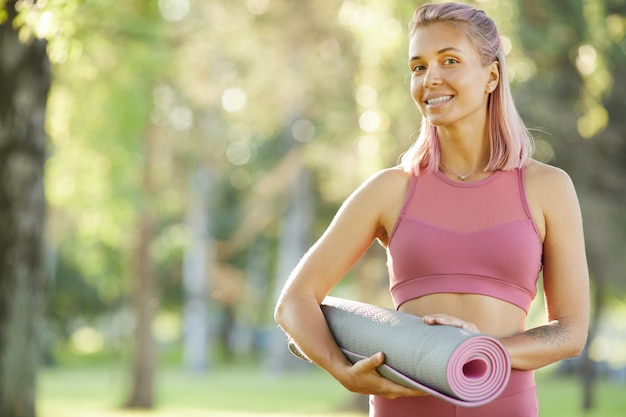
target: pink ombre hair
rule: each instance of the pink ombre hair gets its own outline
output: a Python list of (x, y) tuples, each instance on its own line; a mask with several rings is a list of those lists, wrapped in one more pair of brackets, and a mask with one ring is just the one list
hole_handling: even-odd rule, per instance
[[(485, 168), (486, 171), (515, 169), (522, 167), (532, 152), (533, 142), (531, 134), (525, 126), (515, 106), (508, 81), (504, 51), (494, 21), (483, 12), (469, 5), (454, 3), (443, 3), (439, 4), (425, 4), (415, 11), (409, 27), (409, 40), (418, 28), (436, 22), (446, 22), (456, 24), (475, 47), (480, 57), (482, 64), (486, 66), (495, 61), (499, 62), (499, 81), (495, 90), (490, 95), (488, 105), (488, 128), (490, 143), (490, 158)], [(417, 175), (422, 168), (433, 172), (437, 170), (440, 162), (440, 150), (437, 129), (423, 117), (418, 139), (401, 158), (401, 165), (406, 171)]]

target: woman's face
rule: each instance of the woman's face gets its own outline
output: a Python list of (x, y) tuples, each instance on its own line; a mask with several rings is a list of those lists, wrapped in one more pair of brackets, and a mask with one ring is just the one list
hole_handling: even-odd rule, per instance
[(433, 126), (450, 126), (461, 122), (486, 123), (488, 96), (498, 81), (498, 65), (496, 61), (485, 67), (481, 64), (479, 54), (462, 31), (453, 24), (444, 22), (438, 22), (417, 28), (409, 43), (409, 66), (412, 74), (411, 81), (411, 94), (421, 113)]

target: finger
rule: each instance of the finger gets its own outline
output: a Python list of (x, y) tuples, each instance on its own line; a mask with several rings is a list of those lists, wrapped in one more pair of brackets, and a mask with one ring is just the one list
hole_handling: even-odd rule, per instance
[(355, 364), (367, 369), (374, 369), (380, 366), (384, 363), (385, 357), (381, 351), (371, 356), (363, 359)]
[(432, 315), (427, 315), (422, 318), (423, 322), (430, 325), (444, 325), (451, 326), (473, 331), (478, 332), (478, 329), (476, 325), (472, 323), (466, 322), (460, 319), (446, 315), (442, 314), (436, 314)]
[(422, 319), (425, 323), (430, 324), (449, 324), (452, 322), (447, 317), (440, 315), (427, 315), (429, 316), (424, 316)]
[(365, 372), (371, 376), (365, 377), (362, 381), (373, 376), (375, 378), (375, 382), (371, 382), (371, 385), (378, 387), (373, 393), (376, 395), (380, 395), (386, 398), (391, 399), (402, 397), (410, 397), (430, 395), (422, 391), (415, 389), (406, 387), (390, 380), (384, 377), (377, 372), (376, 368), (384, 364), (385, 356), (381, 351), (369, 357), (362, 359), (355, 364), (355, 367), (359, 367), (361, 372)]
[(403, 386), (382, 377), (383, 380), (378, 384), (379, 387), (384, 396), (389, 399), (392, 399), (400, 397), (411, 397), (431, 395), (423, 391)]

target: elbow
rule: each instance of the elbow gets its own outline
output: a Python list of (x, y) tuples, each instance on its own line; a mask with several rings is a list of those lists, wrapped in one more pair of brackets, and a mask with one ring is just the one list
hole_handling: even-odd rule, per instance
[(285, 331), (290, 327), (289, 324), (292, 320), (295, 314), (298, 314), (293, 310), (296, 306), (291, 296), (284, 292), (279, 296), (279, 298), (274, 308), (274, 313), (273, 317), (275, 322), (279, 325), (282, 330)]
[(569, 327), (569, 336), (566, 340), (566, 344), (562, 345), (562, 355), (564, 359), (574, 358), (580, 355), (584, 350), (587, 342), (588, 336), (588, 330), (586, 326), (579, 326), (575, 327)]
[(285, 305), (283, 300), (282, 297), (281, 297), (276, 304), (274, 310), (274, 320), (282, 329), (285, 317)]
[(573, 358), (579, 356), (584, 350), (587, 343), (588, 338), (588, 334), (587, 330), (579, 332), (581, 333), (574, 337), (571, 344), (571, 348), (569, 358)]
[(556, 325), (555, 341), (560, 348), (562, 358), (565, 359), (573, 358), (579, 356), (584, 350), (587, 343), (588, 335), (588, 321), (584, 318), (562, 318), (551, 323)]

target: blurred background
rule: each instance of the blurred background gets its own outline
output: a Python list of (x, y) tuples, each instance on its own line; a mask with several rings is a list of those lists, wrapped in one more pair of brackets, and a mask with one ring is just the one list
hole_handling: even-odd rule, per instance
[[(367, 404), (315, 368), (291, 356), (271, 316), (278, 291), (300, 257), (327, 226), (341, 202), (373, 172), (394, 165), (415, 138), (421, 120), (408, 92), (407, 23), (420, 1), (392, 0), (124, 0), (0, 0), (0, 260), (0, 408), (3, 416), (126, 416), (363, 415)], [(496, 19), (507, 54), (509, 75), (518, 107), (536, 139), (535, 159), (564, 168), (575, 182), (583, 211), (592, 286), (593, 311), (589, 343), (583, 355), (538, 372), (542, 416), (623, 416), (626, 411), (626, 180), (626, 0), (483, 0), (469, 1)], [(333, 294), (389, 306), (384, 250), (374, 245)], [(529, 324), (543, 322), (545, 312), (539, 295), (529, 316)]]

